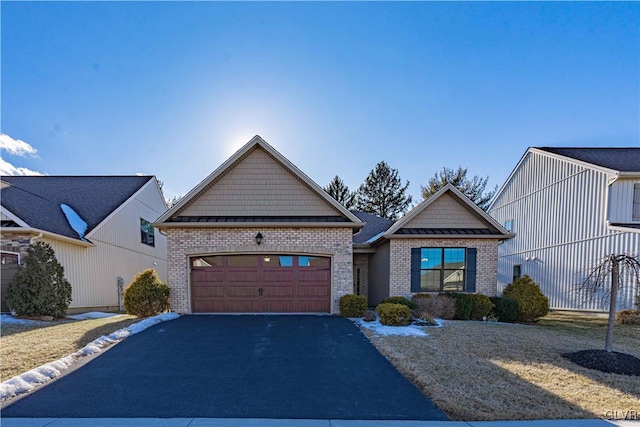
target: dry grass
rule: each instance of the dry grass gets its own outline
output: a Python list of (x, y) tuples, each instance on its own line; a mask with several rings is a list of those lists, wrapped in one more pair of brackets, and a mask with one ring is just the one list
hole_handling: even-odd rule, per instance
[[(607, 319), (551, 314), (534, 325), (506, 324), (478, 322), (451, 321), (441, 328), (429, 328), (427, 337), (375, 336), (369, 331), (364, 332), (379, 350), (404, 374), (411, 380), (453, 420), (483, 420), (581, 418), (605, 418), (608, 411), (640, 410), (640, 377), (607, 374), (583, 368), (563, 358), (561, 354), (586, 349), (603, 348)], [(640, 327), (635, 325), (616, 325), (614, 335), (614, 350), (640, 356)]]
[(46, 363), (59, 359), (73, 353), (99, 337), (128, 326), (138, 320), (135, 316), (126, 315), (102, 319), (75, 321), (65, 321), (53, 322), (47, 325), (3, 325), (0, 334), (0, 381), (5, 381), (15, 376)]

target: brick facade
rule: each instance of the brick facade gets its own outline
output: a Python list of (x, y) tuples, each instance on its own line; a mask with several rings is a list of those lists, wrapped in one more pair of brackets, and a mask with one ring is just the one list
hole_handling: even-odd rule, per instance
[(426, 247), (454, 247), (477, 248), (476, 283), (476, 292), (490, 296), (495, 296), (497, 287), (497, 261), (498, 239), (413, 239), (397, 238), (390, 241), (390, 277), (389, 296), (411, 296), (411, 249)]
[[(194, 255), (217, 254), (266, 253), (275, 254), (305, 254), (331, 257), (332, 278), (331, 305), (331, 313), (337, 313), (339, 309), (338, 301), (340, 297), (353, 292), (353, 265), (352, 232), (351, 228), (274, 228), (166, 228), (168, 246), (168, 284), (171, 290), (171, 309), (179, 313), (191, 313), (189, 273), (189, 257)], [(256, 245), (254, 237), (259, 231), (264, 237), (261, 245)]]

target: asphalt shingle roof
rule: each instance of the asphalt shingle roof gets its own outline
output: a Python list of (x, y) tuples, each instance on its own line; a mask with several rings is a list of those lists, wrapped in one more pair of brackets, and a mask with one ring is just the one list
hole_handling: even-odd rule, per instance
[(365, 243), (370, 239), (388, 230), (394, 223), (394, 221), (374, 215), (358, 211), (352, 210), (351, 212), (362, 221), (366, 223), (364, 227), (357, 233), (353, 235), (353, 244), (359, 244)]
[(548, 152), (564, 156), (621, 172), (640, 172), (640, 147), (614, 148), (577, 148), (555, 147), (536, 147), (539, 149)]
[(3, 206), (24, 221), (31, 227), (77, 239), (81, 238), (69, 224), (60, 206), (64, 203), (74, 209), (87, 224), (87, 234), (92, 230), (150, 180), (153, 176), (2, 176), (1, 180), (12, 185), (0, 190), (0, 201)]

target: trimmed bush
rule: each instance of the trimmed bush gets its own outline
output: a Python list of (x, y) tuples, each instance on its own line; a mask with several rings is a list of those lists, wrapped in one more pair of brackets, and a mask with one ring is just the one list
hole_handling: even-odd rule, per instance
[(367, 300), (365, 296), (352, 294), (348, 294), (341, 297), (339, 301), (340, 313), (342, 317), (348, 317), (357, 318), (362, 317), (365, 313), (367, 309)]
[(160, 279), (155, 270), (151, 269), (147, 269), (137, 274), (130, 285), (126, 289), (124, 295), (124, 305), (127, 313), (141, 317), (147, 317), (156, 315), (169, 310), (169, 301), (170, 289)]
[(453, 293), (450, 292), (443, 294), (446, 297), (452, 298), (455, 302), (456, 312), (454, 319), (459, 320), (469, 320), (470, 318), (472, 307), (473, 309), (474, 300), (471, 294), (461, 293)]
[(513, 298), (518, 302), (519, 311), (518, 320), (525, 322), (535, 321), (539, 318), (548, 314), (549, 308), (548, 298), (542, 293), (539, 286), (535, 283), (531, 277), (525, 275), (507, 286), (503, 292), (504, 296)]
[(488, 296), (481, 294), (472, 294), (473, 302), (472, 311), (471, 309), (470, 318), (472, 320), (484, 320), (489, 317), (493, 310), (495, 306), (491, 301)]
[(495, 315), (500, 322), (516, 322), (518, 318), (518, 303), (515, 299), (505, 296), (498, 296), (494, 297), (490, 297), (491, 302), (495, 305), (494, 312)]
[(380, 324), (392, 326), (407, 326), (411, 321), (411, 310), (406, 305), (393, 303), (382, 303), (377, 306), (376, 310), (380, 318)]
[(433, 296), (431, 294), (421, 293), (417, 293), (419, 294), (414, 294), (412, 297), (412, 301), (416, 302), (417, 304), (419, 301), (419, 300), (432, 298), (431, 297)]
[(616, 324), (623, 324), (640, 325), (640, 311), (634, 310), (628, 309), (630, 310), (623, 310), (617, 313), (616, 318)]
[(50, 316), (55, 318), (64, 317), (72, 298), (72, 291), (71, 284), (64, 278), (64, 269), (56, 258), (54, 249), (48, 244), (43, 242), (37, 242), (28, 248), (24, 266), (21, 266), (7, 290), (6, 301), (10, 309), (20, 316)]
[(407, 306), (410, 310), (417, 309), (418, 305), (413, 301), (407, 299), (407, 298), (400, 296), (395, 296), (393, 297), (389, 297), (384, 300), (383, 303), (400, 304)]
[(426, 298), (419, 298), (416, 302), (420, 308), (416, 309), (424, 314), (418, 317), (427, 316), (433, 318), (438, 318), (448, 320), (454, 319), (456, 312), (456, 308), (454, 299), (441, 295), (435, 295), (437, 296)]

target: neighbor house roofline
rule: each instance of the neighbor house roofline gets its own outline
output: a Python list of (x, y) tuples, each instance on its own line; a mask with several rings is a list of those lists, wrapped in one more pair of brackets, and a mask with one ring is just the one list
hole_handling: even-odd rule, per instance
[[(299, 179), (326, 202), (351, 222), (348, 226), (355, 228), (360, 228), (364, 225), (358, 218), (325, 192), (321, 187), (312, 180), (292, 163), (265, 141), (260, 136), (256, 135), (247, 143), (216, 169), (188, 193), (177, 203), (163, 214), (158, 219), (154, 225), (159, 228), (169, 227), (167, 221), (173, 216), (185, 207), (202, 191), (217, 178), (221, 176), (226, 172), (240, 159), (251, 150), (257, 147), (261, 148), (285, 167), (290, 172)], [(183, 224), (182, 227), (190, 227), (192, 224)]]
[(48, 231), (36, 228), (28, 227), (3, 227), (2, 231), (6, 233), (13, 233), (42, 234), (42, 236), (72, 244), (84, 247), (95, 247), (96, 245), (89, 241), (85, 240), (81, 240), (69, 237)]
[(166, 202), (158, 185), (156, 177), (153, 175), (149, 175), (149, 180), (143, 185), (127, 199), (108, 215), (89, 232), (83, 237), (86, 239), (90, 239), (99, 229), (116, 215), (133, 199), (143, 192), (154, 181), (160, 194), (166, 209), (167, 207)]
[(0, 212), (8, 217), (16, 223), (21, 227), (27, 228), (30, 227), (26, 222), (13, 213), (3, 206), (0, 205)]
[[(533, 147), (529, 147), (521, 157), (520, 159), (491, 201), (487, 210), (489, 211), (493, 209), (494, 205), (506, 188), (506, 187), (520, 167), (526, 158), (530, 153), (534, 153), (556, 159), (570, 162), (579, 166), (606, 173), (613, 176), (615, 180), (620, 177), (626, 177), (631, 178), (640, 177), (640, 173), (636, 172), (619, 171), (619, 170), (608, 168), (584, 161), (568, 156), (547, 151), (541, 148)], [(564, 147), (556, 147), (560, 149)]]

